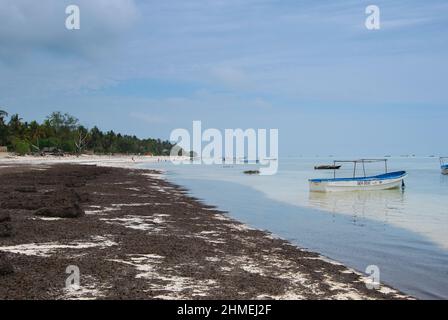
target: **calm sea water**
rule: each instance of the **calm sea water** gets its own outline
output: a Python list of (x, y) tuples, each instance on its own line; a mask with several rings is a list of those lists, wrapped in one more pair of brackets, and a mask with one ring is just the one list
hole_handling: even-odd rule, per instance
[[(286, 158), (279, 160), (279, 172), (273, 176), (250, 176), (242, 174), (245, 169), (256, 169), (257, 165), (210, 166), (200, 165), (174, 165), (170, 163), (158, 163), (149, 167), (167, 170), (168, 179), (188, 188), (193, 195), (228, 212), (233, 217), (254, 227), (268, 230), (298, 245), (320, 253), (361, 271), (371, 264), (380, 267), (381, 280), (405, 292), (420, 298), (448, 298), (448, 176), (441, 175), (438, 158), (389, 158), (389, 171), (405, 170), (409, 173), (404, 190), (394, 190), (363, 192), (325, 193), (309, 193), (307, 179), (319, 177), (333, 177), (333, 171), (314, 171), (314, 165), (331, 163), (333, 159), (315, 158)], [(366, 165), (367, 174), (382, 173), (383, 164)], [(353, 166), (345, 165), (336, 174), (341, 177), (353, 175)], [(362, 175), (362, 167), (357, 172)]]

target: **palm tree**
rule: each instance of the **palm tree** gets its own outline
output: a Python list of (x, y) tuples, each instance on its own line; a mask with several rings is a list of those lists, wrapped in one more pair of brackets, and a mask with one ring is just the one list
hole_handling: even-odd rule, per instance
[(24, 130), (24, 126), (22, 122), (22, 118), (20, 118), (18, 114), (15, 114), (11, 116), (9, 123), (9, 129), (11, 134), (16, 137), (22, 137), (23, 132)]
[(8, 115), (9, 114), (5, 111), (0, 109), (0, 145), (4, 145), (6, 141), (7, 133), (7, 128), (5, 125), (4, 121), (4, 117), (7, 117)]
[(0, 123), (3, 123), (4, 121), (4, 117), (7, 117), (8, 115), (9, 114), (5, 111), (0, 109)]

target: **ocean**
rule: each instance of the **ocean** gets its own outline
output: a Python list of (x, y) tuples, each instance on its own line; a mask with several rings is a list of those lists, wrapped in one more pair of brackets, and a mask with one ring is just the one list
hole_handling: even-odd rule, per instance
[[(388, 160), (388, 171), (406, 170), (409, 174), (404, 188), (395, 190), (333, 193), (309, 193), (308, 178), (333, 177), (333, 171), (314, 170), (314, 164), (332, 164), (333, 158), (280, 158), (278, 174), (271, 176), (245, 175), (242, 171), (258, 169), (256, 164), (236, 165), (203, 165), (191, 164), (175, 165), (169, 162), (150, 164), (145, 167), (165, 170), (168, 180), (186, 187), (192, 195), (227, 212), (230, 216), (255, 228), (266, 230), (299, 246), (316, 252), (362, 272), (369, 266), (374, 265), (380, 269), (380, 280), (418, 298), (448, 299), (448, 177), (441, 174), (438, 158), (393, 157)], [(384, 164), (367, 164), (366, 168), (367, 174), (384, 173)], [(353, 173), (353, 165), (345, 164), (337, 173), (337, 177), (350, 177)], [(358, 167), (358, 174), (363, 175), (362, 167)]]

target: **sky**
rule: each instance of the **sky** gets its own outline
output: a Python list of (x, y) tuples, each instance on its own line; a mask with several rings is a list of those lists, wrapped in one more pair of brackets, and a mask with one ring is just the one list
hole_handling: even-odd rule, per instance
[[(279, 130), (279, 152), (281, 156), (350, 155), (357, 156), (414, 154), (421, 155), (448, 154), (446, 139), (448, 112), (448, 2), (444, 0), (386, 0), (307, 1), (293, 0), (114, 0), (0, 0), (0, 109), (19, 114), (25, 120), (42, 120), (53, 111), (69, 112), (79, 118), (84, 125), (144, 137), (169, 138), (171, 131), (177, 128), (192, 129), (192, 120), (201, 120), (203, 128), (259, 128)], [(67, 30), (65, 7), (74, 3), (80, 7), (80, 30)], [(366, 7), (372, 4), (380, 8), (380, 30), (369, 30), (365, 27)]]

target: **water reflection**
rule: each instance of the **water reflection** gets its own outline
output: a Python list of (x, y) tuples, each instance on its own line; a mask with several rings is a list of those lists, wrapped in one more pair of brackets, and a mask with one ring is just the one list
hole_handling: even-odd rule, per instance
[(390, 218), (402, 215), (405, 201), (405, 192), (400, 189), (395, 189), (391, 190), (383, 190), (367, 192), (331, 192), (327, 193), (319, 192), (309, 192), (309, 206), (331, 212), (333, 215), (337, 213), (344, 213), (352, 215), (354, 224), (362, 225), (362, 220), (367, 218), (388, 223)]

